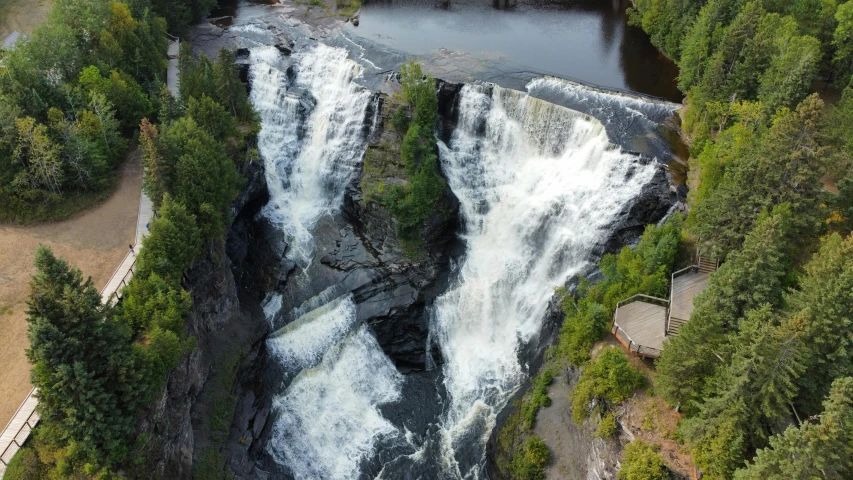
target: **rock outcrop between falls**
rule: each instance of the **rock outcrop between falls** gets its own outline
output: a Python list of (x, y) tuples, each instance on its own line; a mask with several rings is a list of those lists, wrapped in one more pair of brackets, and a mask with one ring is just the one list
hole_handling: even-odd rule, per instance
[[(425, 313), (427, 305), (447, 288), (451, 260), (465, 249), (458, 239), (458, 202), (449, 188), (420, 234), (424, 241), (415, 251), (398, 239), (394, 216), (369, 191), (363, 170), (348, 186), (340, 214), (318, 227), (315, 234), (318, 250), (326, 252), (310, 267), (313, 280), (299, 292), (292, 280), (299, 268), (285, 257), (281, 234), (258, 214), (269, 198), (262, 166), (252, 164), (245, 173), (249, 182), (233, 205), (233, 220), (224, 243), (213, 247), (206, 258), (196, 263), (183, 280), (194, 299), (194, 310), (186, 325), (188, 336), (196, 338), (196, 348), (184, 355), (178, 368), (171, 372), (161, 394), (141, 419), (140, 432), (148, 437), (146, 478), (191, 479), (193, 466), (210, 455), (222, 461), (237, 478), (282, 478), (287, 476), (266, 456), (265, 447), (274, 414), (271, 409), (273, 397), (281, 391), (280, 377), (264, 346), (268, 335), (288, 322), (283, 316), (268, 322), (261, 305), (268, 292), (283, 292), (290, 303), (282, 312), (335, 285), (352, 293), (359, 321), (369, 324), (382, 348), (402, 373), (417, 371), (442, 362), (438, 345), (428, 345), (429, 321)], [(612, 236), (601, 245), (597, 254), (618, 250), (621, 246), (636, 242), (645, 224), (658, 222), (676, 201), (676, 195), (663, 168), (633, 204), (620, 213)], [(365, 117), (365, 130), (369, 132), (369, 150), (400, 141), (394, 130), (384, 127), (393, 111), (391, 97), (380, 96)], [(438, 81), (439, 138), (447, 142), (456, 126), (460, 85)], [(225, 431), (212, 428), (210, 420), (222, 406), (234, 406), (234, 415)], [(553, 340), (560, 322), (554, 307), (539, 345), (530, 349), (534, 353)], [(404, 182), (403, 176), (390, 164), (381, 181)], [(234, 378), (219, 375), (232, 364), (236, 371)], [(232, 382), (222, 386), (222, 377)]]

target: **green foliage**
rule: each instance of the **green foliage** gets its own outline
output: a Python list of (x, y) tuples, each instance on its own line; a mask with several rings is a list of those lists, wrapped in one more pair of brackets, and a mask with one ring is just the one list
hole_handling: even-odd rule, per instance
[(832, 59), (833, 65), (837, 70), (837, 78), (842, 85), (846, 85), (849, 81), (853, 72), (853, 4), (846, 2), (838, 6), (835, 16), (837, 23), (837, 27), (833, 35), (832, 45), (836, 49)]
[(621, 468), (618, 473), (619, 480), (666, 480), (670, 478), (668, 470), (664, 463), (663, 458), (659, 452), (659, 446), (650, 444), (636, 438), (626, 446), (622, 463)]
[(121, 461), (127, 451), (128, 438), (134, 430), (137, 410), (147, 401), (149, 394), (142, 381), (146, 372), (143, 360), (131, 346), (130, 328), (107, 317), (108, 309), (101, 304), (100, 296), (89, 279), (84, 282), (80, 270), (57, 258), (45, 246), (37, 250), (35, 262), (37, 272), (31, 282), (28, 316), (30, 347), (26, 354), (34, 366), (31, 380), (38, 389), (39, 409), (42, 421), (56, 426), (59, 441), (75, 443), (92, 458), (105, 462)]
[(141, 277), (146, 279), (153, 274), (157, 275), (171, 285), (180, 285), (180, 277), (191, 265), (200, 252), (201, 242), (201, 233), (196, 224), (195, 216), (188, 212), (187, 208), (181, 203), (174, 201), (167, 195), (163, 201), (159, 216), (150, 223), (149, 230), (150, 234), (143, 239), (143, 244), (137, 262), (137, 274)]
[(511, 463), (512, 480), (544, 480), (545, 476), (544, 472), (544, 468), (551, 460), (551, 454), (543, 440), (535, 436), (531, 436), (527, 441), (522, 453), (516, 456)]
[(190, 98), (188, 102), (186, 115), (194, 119), (201, 129), (208, 133), (212, 138), (223, 140), (233, 138), (238, 136), (237, 125), (235, 118), (220, 104), (216, 102), (204, 94), (200, 99)]
[(146, 12), (147, 0), (139, 0), (133, 4), (141, 7), (132, 11), (128, 4), (109, 0), (57, 0), (47, 22), (5, 54), (0, 77), (0, 114), (3, 126), (0, 133), (0, 217), (23, 220), (59, 218), (82, 206), (89, 205), (98, 196), (91, 193), (104, 191), (111, 183), (116, 160), (124, 154), (126, 141), (121, 134), (131, 134), (141, 118), (153, 112), (149, 93), (158, 89), (165, 72), (165, 22)]
[(206, 448), (202, 453), (197, 463), (193, 466), (192, 475), (193, 480), (228, 480), (225, 471), (225, 466), (226, 460), (225, 456), (214, 448)]
[(249, 101), (246, 86), (240, 79), (235, 56), (229, 49), (221, 49), (215, 62), (211, 61), (206, 55), (200, 54), (197, 60), (193, 57), (191, 46), (187, 43), (183, 43), (179, 54), (180, 76), (180, 95), (184, 103), (188, 104), (191, 98), (201, 99), (205, 96), (215, 100), (229, 111), (233, 117), (242, 122), (252, 123), (256, 121), (256, 115)]
[(821, 178), (826, 166), (824, 155), (825, 148), (820, 137), (824, 123), (822, 102), (813, 94), (793, 112), (786, 112), (777, 118), (770, 129), (747, 154), (726, 169), (721, 184), (695, 207), (694, 230), (703, 240), (707, 240), (721, 256), (740, 247), (747, 233), (751, 230), (762, 211), (783, 203), (790, 204), (793, 233), (807, 239), (814, 234), (822, 218), (821, 205)]
[(141, 119), (152, 113), (152, 106), (151, 102), (138, 83), (130, 75), (112, 69), (108, 77), (103, 77), (97, 67), (89, 66), (80, 73), (79, 83), (88, 95), (96, 92), (102, 94), (115, 108), (122, 128), (126, 130), (133, 130), (138, 126)]
[(547, 407), (551, 405), (551, 400), (547, 393), (547, 388), (552, 382), (555, 374), (551, 368), (545, 368), (537, 377), (533, 379), (533, 386), (530, 394), (530, 398), (525, 400), (522, 406), (522, 414), (528, 428), (532, 428), (537, 414), (540, 407)]
[(669, 340), (657, 364), (660, 375), (657, 385), (658, 391), (671, 405), (679, 404), (688, 409), (701, 397), (714, 373), (719, 359), (726, 354), (723, 346), (726, 342), (725, 334), (737, 328), (736, 321), (749, 311), (765, 305), (777, 306), (782, 300), (784, 278), (790, 265), (790, 211), (784, 204), (775, 208), (772, 214), (764, 213), (746, 239), (741, 250), (734, 252), (730, 257), (710, 279), (708, 288), (694, 298), (694, 308), (689, 322), (680, 329), (679, 335)]
[(612, 407), (628, 398), (635, 389), (642, 387), (645, 383), (645, 378), (642, 373), (630, 365), (626, 356), (620, 349), (612, 348), (607, 348), (585, 368), (582, 375), (571, 396), (572, 404), (572, 416), (576, 422), (581, 423), (593, 412), (603, 416)]
[(606, 255), (599, 264), (602, 278), (597, 284), (591, 286), (587, 280), (582, 280), (577, 290), (575, 299), (562, 288), (557, 290), (565, 317), (559, 340), (559, 352), (574, 365), (582, 365), (589, 357), (589, 352), (593, 344), (602, 337), (609, 327), (617, 302), (639, 293), (666, 298), (670, 274), (681, 249), (683, 221), (681, 215), (674, 215), (661, 226), (648, 226), (636, 248), (624, 247), (618, 255)]
[(401, 107), (397, 108), (391, 118), (391, 124), (398, 134), (405, 135), (407, 132), (411, 123), (411, 120), (407, 114), (405, 107)]
[(187, 32), (190, 26), (195, 22), (202, 19), (216, 4), (216, 0), (151, 0), (150, 3), (155, 14), (164, 18), (168, 26), (168, 30), (175, 35), (181, 35)]
[(618, 430), (618, 425), (614, 412), (607, 412), (600, 421), (596, 429), (596, 435), (602, 439), (607, 439), (612, 437)]
[(18, 451), (9, 463), (7, 467), (3, 478), (7, 480), (40, 480), (47, 477), (47, 473), (43, 464), (41, 463), (35, 450), (31, 448), (25, 447)]
[(436, 142), (433, 131), (437, 116), (437, 101), (434, 78), (424, 75), (419, 64), (412, 62), (401, 67), (402, 96), (412, 111), (411, 122), (400, 107), (392, 117), (392, 125), (400, 130), (407, 123), (407, 129), (401, 144), (400, 152), (409, 181), (408, 186), (391, 188), (383, 197), (383, 202), (387, 205), (398, 220), (398, 234), (404, 241), (415, 242), (419, 241), (419, 230), (436, 211), (436, 207), (444, 194), (446, 184), (438, 171), (438, 159), (436, 153)]
[(835, 381), (824, 404), (824, 410), (817, 423), (807, 422), (798, 427), (790, 427), (782, 434), (770, 438), (770, 447), (758, 450), (754, 462), (734, 473), (737, 480), (779, 480), (795, 478), (811, 478), (840, 479), (853, 477), (853, 378), (845, 377)]
[(853, 235), (843, 238), (837, 234), (832, 234), (821, 242), (819, 250), (805, 267), (797, 290), (793, 291), (787, 298), (790, 328), (800, 331), (802, 343), (807, 347), (804, 353), (805, 374), (799, 378), (801, 404), (807, 413), (817, 413), (819, 403), (828, 393), (834, 379), (853, 376), (853, 337), (838, 332), (849, 332), (853, 325)]

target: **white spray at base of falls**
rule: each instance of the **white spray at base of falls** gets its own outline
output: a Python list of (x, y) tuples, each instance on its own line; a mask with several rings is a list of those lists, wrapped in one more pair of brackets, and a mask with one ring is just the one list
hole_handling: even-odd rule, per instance
[[(252, 48), (250, 74), (252, 81), (251, 100), (260, 114), (262, 127), (258, 140), (259, 150), (265, 164), (270, 200), (261, 213), (283, 231), (288, 247), (287, 256), (304, 269), (310, 263), (314, 252), (313, 227), (322, 216), (335, 213), (340, 207), (346, 186), (356, 172), (366, 147), (364, 131), (365, 114), (371, 99), (371, 93), (353, 81), (363, 73), (361, 66), (349, 59), (345, 50), (318, 44), (308, 51), (294, 55), (296, 70), (296, 88), (288, 92), (287, 74), (280, 68), (281, 55), (274, 46)], [(311, 95), (315, 103), (305, 120), (305, 100), (298, 89), (303, 89)]]
[(431, 334), (439, 341), (445, 360), (443, 369), (449, 404), (443, 418), (445, 463), (449, 476), (466, 478), (477, 477), (483, 462), (460, 462), (457, 452), (478, 447), (484, 456), (485, 443), (494, 426), (495, 416), (526, 377), (528, 368), (519, 361), (519, 350), (540, 333), (548, 302), (555, 289), (588, 265), (591, 250), (608, 236), (615, 215), (652, 179), (656, 165), (641, 165), (636, 159), (611, 145), (600, 121), (512, 90), (466, 85), (461, 92), (459, 122), (448, 146), (440, 145), (442, 166), (452, 190), (458, 196), (465, 227), (466, 253), (458, 272), (457, 284), (436, 300), (432, 308)]
[(284, 393), (273, 401), (277, 415), (268, 444), (268, 450), (277, 463), (288, 466), (296, 480), (358, 478), (360, 464), (374, 453), (375, 444), (384, 438), (400, 435), (399, 430), (382, 416), (378, 407), (383, 404), (400, 400), (403, 378), (385, 354), (366, 325), (358, 326), (354, 332), (342, 335), (355, 319), (355, 304), (349, 295), (307, 314), (311, 324), (295, 321), (296, 326), (267, 341), (271, 354), (280, 357), (288, 368), (308, 367), (297, 375)]

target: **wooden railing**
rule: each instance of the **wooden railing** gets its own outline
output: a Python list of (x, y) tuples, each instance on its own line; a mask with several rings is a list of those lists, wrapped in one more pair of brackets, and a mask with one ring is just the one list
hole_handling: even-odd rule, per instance
[(39, 415), (36, 410), (37, 400), (35, 396), (36, 389), (32, 389), (0, 434), (0, 478), (2, 478), (10, 461), (20, 449), (39, 420)]
[(630, 351), (647, 357), (658, 358), (662, 351), (655, 348), (641, 345), (637, 343), (623, 330), (615, 322), (610, 332), (615, 335), (620, 342)]

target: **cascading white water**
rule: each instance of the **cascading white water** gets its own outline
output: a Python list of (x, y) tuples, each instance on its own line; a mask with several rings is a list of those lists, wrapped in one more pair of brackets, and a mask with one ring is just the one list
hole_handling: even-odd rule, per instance
[(457, 451), (478, 448), (484, 455), (486, 440), (494, 425), (495, 416), (526, 376), (526, 367), (519, 359), (520, 348), (539, 334), (552, 291), (587, 266), (592, 248), (606, 237), (612, 219), (652, 179), (656, 166), (639, 164), (636, 159), (611, 145), (600, 121), (512, 90), (466, 85), (461, 92), (459, 123), (448, 146), (440, 145), (442, 165), (450, 186), (460, 201), (461, 213), (465, 221), (467, 250), (459, 270), (457, 283), (434, 303), (431, 335), (437, 338), (446, 361), (443, 368), (449, 403), (443, 419), (446, 464), (454, 477), (476, 477), (483, 464), (460, 464)]
[[(477, 478), (481, 470), (486, 440), (494, 426), (495, 416), (528, 374), (519, 350), (538, 336), (552, 290), (587, 267), (592, 249), (608, 236), (614, 216), (652, 179), (656, 166), (643, 165), (611, 144), (600, 121), (512, 90), (468, 85), (460, 92), (459, 123), (448, 145), (439, 144), (443, 172), (458, 199), (465, 224), (466, 251), (455, 284), (431, 306), (431, 337), (440, 344), (444, 358), (443, 377), (448, 398), (436, 444), (419, 432), (403, 434), (401, 425), (394, 425), (379, 412), (382, 405), (402, 401), (403, 380), (366, 325), (358, 325), (353, 298), (333, 286), (281, 315), (283, 295), (272, 292), (262, 305), (273, 327), (277, 320), (293, 321), (269, 338), (268, 350), (293, 380), (274, 401), (275, 418), (266, 450), (297, 479), (358, 479), (360, 465), (376, 456), (377, 445), (393, 439), (402, 451), (410, 446), (418, 451), (403, 455), (415, 464), (429, 462), (437, 478)], [(265, 163), (270, 199), (262, 214), (285, 232), (289, 258), (305, 269), (315, 253), (312, 231), (320, 218), (336, 212), (365, 149), (364, 121), (371, 94), (354, 83), (362, 68), (347, 58), (345, 51), (320, 44), (295, 57), (296, 79), (288, 81), (280, 53), (271, 46), (251, 50), (252, 99), (261, 116), (260, 150)], [(398, 478), (402, 472), (383, 469), (383, 478)], [(302, 88), (311, 94), (314, 104), (307, 103)]]
[[(371, 93), (353, 82), (363, 72), (360, 65), (348, 59), (345, 50), (318, 44), (308, 51), (293, 55), (297, 69), (295, 87), (289, 89), (286, 74), (280, 69), (281, 55), (275, 47), (268, 46), (252, 49), (250, 74), (252, 81), (251, 100), (260, 114), (262, 127), (259, 137), (259, 150), (265, 163), (270, 199), (262, 213), (283, 231), (289, 248), (286, 256), (303, 268), (310, 264), (314, 251), (312, 229), (319, 218), (337, 211), (340, 207), (346, 186), (355, 173), (366, 147), (363, 128)], [(299, 88), (311, 94), (315, 103), (305, 120), (305, 101)]]
[[(402, 379), (367, 327), (357, 325), (356, 308), (350, 293), (341, 296), (340, 285), (334, 285), (284, 314), (285, 320), (293, 320), (267, 340), (268, 352), (293, 380), (273, 402), (276, 415), (266, 450), (298, 479), (341, 479), (357, 477), (360, 463), (370, 457), (377, 441), (399, 433), (398, 429), (380, 415), (378, 406), (400, 399)], [(312, 230), (321, 217), (334, 214), (340, 207), (346, 186), (355, 174), (366, 146), (364, 122), (372, 94), (352, 81), (361, 74), (361, 66), (348, 59), (344, 50), (319, 44), (304, 53), (294, 55), (296, 70), (295, 85), (289, 85), (281, 54), (273, 46), (251, 49), (252, 100), (262, 119), (258, 147), (265, 163), (270, 200), (261, 214), (284, 232), (288, 257), (305, 270), (311, 262), (315, 248)], [(262, 305), (271, 326), (275, 326), (284, 303), (282, 293), (271, 292)]]
[(289, 325), (268, 341), (269, 350), (290, 372), (305, 368), (297, 375), (284, 393), (273, 401), (277, 415), (267, 448), (276, 461), (289, 467), (297, 480), (358, 478), (360, 463), (373, 455), (375, 444), (382, 439), (400, 434), (399, 430), (380, 414), (379, 405), (400, 400), (402, 376), (383, 352), (367, 326), (363, 325), (350, 332), (355, 322), (355, 305), (351, 297), (347, 295), (306, 314)]

